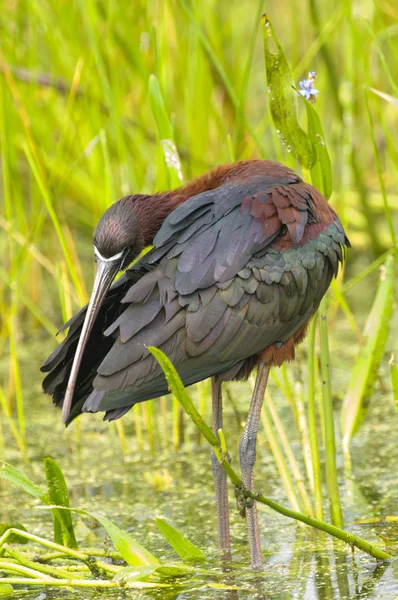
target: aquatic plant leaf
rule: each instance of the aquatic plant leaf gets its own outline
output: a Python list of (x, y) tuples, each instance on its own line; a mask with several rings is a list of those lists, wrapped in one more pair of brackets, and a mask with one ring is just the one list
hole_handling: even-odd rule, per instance
[[(0, 523), (0, 538), (8, 529), (16, 529), (24, 531), (27, 531), (25, 527), (19, 522), (13, 523), (8, 522), (4, 523)], [(13, 543), (18, 544), (27, 544), (28, 540), (24, 537), (21, 536), (16, 533), (12, 533), (8, 538), (8, 543), (13, 544)]]
[(300, 94), (300, 97), (304, 103), (307, 112), (308, 134), (310, 140), (312, 144), (314, 160), (310, 168), (312, 182), (314, 186), (322, 192), (326, 199), (329, 199), (332, 193), (333, 186), (332, 175), (332, 167), (330, 157), (327, 148), (323, 129), (321, 121), (317, 111), (313, 105)]
[(162, 351), (157, 348), (152, 346), (148, 346), (148, 350), (156, 359), (159, 363), (165, 375), (170, 389), (207, 441), (214, 447), (219, 447), (219, 442), (218, 438), (209, 426), (205, 422), (193, 404), (174, 366), (170, 360)]
[(14, 589), (10, 584), (4, 583), (0, 583), (0, 598), (5, 598), (10, 596), (14, 593)]
[(372, 393), (379, 366), (383, 355), (388, 336), (391, 317), (393, 308), (394, 296), (395, 261), (393, 256), (389, 256), (381, 270), (381, 277), (376, 296), (367, 320), (364, 333), (366, 343), (360, 350), (352, 372), (347, 392), (344, 400), (342, 412), (343, 446), (345, 451), (348, 451), (350, 441), (364, 416), (366, 404)]
[[(69, 493), (63, 472), (54, 459), (48, 457), (44, 459), (44, 465), (48, 488), (48, 495), (50, 503), (59, 506), (70, 507), (70, 502)], [(54, 541), (71, 548), (77, 548), (77, 544), (71, 515), (69, 511), (60, 511), (55, 509), (52, 511), (54, 523)]]
[(160, 518), (156, 518), (156, 524), (162, 534), (182, 560), (190, 560), (194, 559), (201, 560), (205, 560), (206, 558), (205, 554), (178, 531), (164, 520)]
[(293, 88), (294, 82), (287, 60), (272, 27), (270, 20), (264, 15), (263, 40), (267, 83), (269, 92), (270, 111), (278, 134), (286, 148), (308, 169), (315, 160), (312, 144), (308, 136), (299, 125), (297, 115), (298, 110), (297, 93)]
[(41, 500), (43, 503), (48, 504), (49, 502), (48, 497), (45, 493), (41, 491), (39, 487), (34, 484), (23, 472), (9, 464), (0, 460), (0, 477), (19, 487), (34, 497)]
[(115, 547), (123, 558), (130, 566), (151, 565), (156, 565), (160, 564), (158, 559), (135, 540), (125, 531), (122, 530), (107, 518), (101, 515), (80, 509), (70, 509), (71, 511), (94, 518), (104, 527), (111, 539)]

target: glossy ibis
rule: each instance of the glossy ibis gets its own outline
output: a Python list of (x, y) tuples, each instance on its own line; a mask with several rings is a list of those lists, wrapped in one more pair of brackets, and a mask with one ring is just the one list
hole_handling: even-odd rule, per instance
[[(349, 244), (339, 219), (320, 193), (288, 168), (276, 162), (253, 160), (220, 167), (178, 189), (152, 195), (135, 195), (124, 197), (109, 208), (101, 218), (94, 233), (94, 253), (97, 269), (91, 300), (64, 327), (69, 327), (68, 335), (43, 365), (42, 370), (48, 373), (43, 383), (44, 391), (52, 395), (55, 405), (63, 407), (63, 421), (67, 424), (81, 413), (104, 411), (106, 421), (120, 418), (135, 404), (167, 394), (168, 387), (159, 365), (146, 348), (151, 345), (160, 348), (174, 363), (185, 386), (212, 377), (212, 422), (215, 432), (222, 426), (222, 381), (245, 378), (257, 366), (257, 380), (239, 449), (239, 456), (244, 484), (252, 490), (258, 423), (270, 367), (294, 358), (296, 344), (303, 339), (308, 325), (342, 260), (344, 248)], [(230, 547), (226, 476), (213, 455), (212, 460), (216, 494), (220, 548), (227, 552)], [(255, 504), (247, 513), (252, 567), (261, 568), (262, 560), (256, 509)], [(129, 269), (129, 264), (150, 243), (155, 247)], [(117, 273), (127, 268), (124, 275), (111, 285)]]

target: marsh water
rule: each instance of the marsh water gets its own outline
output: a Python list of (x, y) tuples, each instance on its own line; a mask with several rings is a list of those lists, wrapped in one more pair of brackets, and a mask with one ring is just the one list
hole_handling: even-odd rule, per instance
[[(167, 413), (162, 413), (158, 399), (152, 402), (152, 411), (140, 413), (143, 445), (137, 440), (133, 411), (123, 419), (127, 448), (124, 458), (115, 426), (103, 423), (99, 415), (87, 415), (65, 432), (59, 414), (41, 393), (37, 368), (54, 343), (44, 336), (20, 349), (20, 357), (24, 379), (29, 464), (24, 464), (5, 423), (3, 429), (6, 460), (25, 471), (37, 484), (44, 486), (43, 457), (50, 456), (59, 461), (69, 485), (72, 506), (105, 514), (164, 562), (170, 563), (179, 559), (156, 528), (155, 517), (161, 516), (173, 525), (205, 552), (209, 559), (205, 567), (212, 572), (179, 582), (179, 586), (169, 591), (124, 591), (123, 598), (218, 598), (235, 600), (249, 598), (322, 600), (359, 598), (392, 600), (398, 597), (398, 563), (378, 564), (376, 560), (329, 538), (263, 507), (259, 513), (265, 568), (262, 576), (250, 572), (245, 523), (236, 511), (233, 488), (230, 492), (233, 555), (231, 564), (221, 568), (217, 551), (217, 529), (209, 449), (188, 420), (184, 418), (184, 440), (178, 449), (173, 447), (172, 401), (167, 399)], [(397, 473), (398, 468), (397, 419), (388, 385), (388, 372), (385, 366), (363, 423), (352, 441), (352, 472), (348, 471), (340, 451), (337, 456), (345, 525), (352, 532), (390, 550), (398, 543), (398, 524), (387, 519), (398, 514)], [(37, 509), (38, 502), (20, 490), (0, 481), (0, 522), (21, 522), (30, 532), (52, 539), (52, 521), (48, 512)], [(335, 319), (331, 346), (337, 430), (342, 397), (349, 377), (353, 351), (352, 336), (344, 320)], [(232, 460), (237, 469), (238, 441), (250, 397), (250, 384), (232, 384), (229, 389), (231, 399), (225, 398), (225, 431)], [(285, 506), (288, 502), (275, 463), (261, 431), (256, 468), (256, 489)], [(120, 592), (37, 589), (30, 590), (18, 589), (13, 596), (33, 599), (122, 597)], [(301, 460), (301, 448), (289, 408), (272, 381), (271, 392), (297, 458)], [(83, 546), (110, 547), (101, 528), (74, 516), (78, 541)], [(305, 344), (295, 364), (288, 367), (292, 380), (305, 381)], [(237, 588), (233, 590), (208, 588), (209, 583)], [(210, 404), (209, 400), (201, 406), (210, 422)], [(367, 309), (370, 303), (364, 298), (359, 302), (359, 308)], [(152, 444), (146, 426), (149, 418), (152, 423)], [(363, 523), (376, 518), (382, 520), (377, 523)]]

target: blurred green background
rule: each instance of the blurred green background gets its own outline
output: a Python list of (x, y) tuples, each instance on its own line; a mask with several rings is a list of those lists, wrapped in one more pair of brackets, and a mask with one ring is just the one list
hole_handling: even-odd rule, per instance
[[(167, 167), (161, 141), (171, 139), (176, 146), (184, 182), (224, 162), (254, 158), (278, 160), (300, 171), (300, 165), (280, 140), (270, 117), (260, 17), (266, 11), (287, 57), (297, 86), (312, 71), (316, 71), (317, 105), (333, 167), (333, 193), (330, 201), (342, 220), (352, 244), (344, 271), (330, 290), (328, 315), (338, 444), (337, 459), (345, 509), (351, 519), (366, 515), (392, 514), (397, 508), (391, 486), (398, 462), (395, 443), (389, 428), (397, 417), (393, 406), (398, 397), (397, 371), (390, 357), (396, 349), (397, 320), (392, 297), (375, 296), (379, 283), (378, 267), (395, 252), (398, 218), (398, 147), (396, 139), (398, 120), (398, 6), (395, 0), (300, 1), (176, 0), (122, 2), (118, 0), (2, 0), (0, 14), (0, 292), (0, 455), (10, 461), (33, 460), (33, 469), (45, 454), (77, 456), (67, 475), (73, 481), (76, 504), (83, 497), (126, 518), (128, 506), (134, 512), (140, 534), (149, 533), (133, 494), (171, 488), (170, 507), (181, 488), (172, 483), (174, 475), (188, 496), (197, 483), (193, 477), (191, 456), (181, 452), (174, 464), (168, 455), (185, 440), (188, 451), (200, 441), (197, 432), (183, 421), (180, 407), (169, 399), (136, 407), (124, 420), (102, 426), (99, 416), (82, 418), (65, 436), (58, 413), (41, 393), (40, 364), (55, 345), (53, 337), (60, 325), (86, 301), (93, 275), (92, 231), (108, 205), (127, 193), (152, 193), (178, 185), (178, 172)], [(269, 388), (303, 471), (306, 467), (306, 440), (301, 440), (288, 404), (304, 415), (308, 387), (306, 342), (293, 365), (275, 372)], [(343, 397), (359, 425), (365, 407), (371, 404), (371, 416), (354, 446), (353, 479), (349, 468), (343, 469), (339, 424), (347, 432), (347, 409), (340, 420)], [(250, 382), (227, 388), (227, 422), (237, 439), (246, 413), (251, 389)], [(258, 469), (276, 497), (295, 506), (293, 484), (283, 491), (275, 464), (270, 465), (270, 438), (260, 431), (260, 447), (267, 449)], [(201, 447), (199, 474), (207, 513), (201, 524), (204, 545), (214, 533), (210, 507), (211, 480), (207, 449)], [(210, 417), (209, 383), (203, 383), (193, 392), (201, 412)], [(175, 516), (186, 510), (184, 523), (195, 532), (199, 527), (191, 521), (197, 504), (175, 505)], [(125, 472), (113, 468), (122, 451), (126, 459)], [(161, 493), (151, 496), (151, 510), (155, 512), (162, 500)], [(355, 370), (372, 382), (364, 392)], [(307, 116), (300, 101), (299, 119), (305, 129)], [(280, 542), (279, 521), (273, 532), (276, 547)], [(318, 376), (315, 390), (318, 401), (323, 394)], [(17, 507), (20, 498), (14, 491), (10, 503)], [(378, 332), (378, 345), (373, 349), (369, 341)], [(395, 278), (391, 259), (386, 277)], [(124, 506), (114, 506), (115, 496), (123, 498)], [(385, 471), (375, 457), (381, 455)]]

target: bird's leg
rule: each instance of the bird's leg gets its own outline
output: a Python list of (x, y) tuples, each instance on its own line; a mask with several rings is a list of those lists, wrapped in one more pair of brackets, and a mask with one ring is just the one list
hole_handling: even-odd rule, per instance
[[(219, 546), (224, 558), (230, 558), (230, 540), (229, 517), (228, 495), (227, 484), (227, 476), (212, 449), (211, 454), (212, 466), (215, 490), (218, 522)], [(222, 410), (221, 381), (213, 376), (212, 380), (212, 428), (216, 435), (218, 431), (222, 426)]]
[[(261, 362), (258, 368), (257, 376), (254, 390), (246, 423), (241, 439), (239, 447), (239, 455), (243, 484), (247, 490), (253, 491), (253, 469), (256, 458), (256, 444), (259, 421), (270, 369), (270, 365)], [(251, 565), (253, 569), (261, 570), (262, 566), (262, 559), (256, 502), (252, 502), (246, 509), (251, 559)]]

